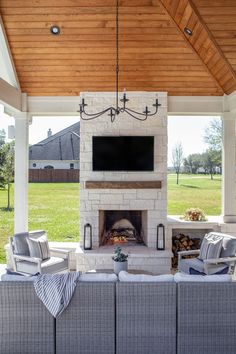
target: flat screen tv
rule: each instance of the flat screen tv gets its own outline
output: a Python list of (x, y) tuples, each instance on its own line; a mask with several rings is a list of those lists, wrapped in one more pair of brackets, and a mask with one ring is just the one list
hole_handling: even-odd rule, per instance
[(93, 165), (93, 171), (154, 171), (154, 136), (128, 136), (110, 137), (94, 136), (92, 141), (93, 145), (92, 151), (93, 155), (92, 161)]

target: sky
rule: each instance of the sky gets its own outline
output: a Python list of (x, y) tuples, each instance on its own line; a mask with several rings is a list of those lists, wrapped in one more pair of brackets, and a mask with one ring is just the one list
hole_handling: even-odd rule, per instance
[[(184, 158), (190, 154), (195, 153), (201, 153), (206, 150), (207, 147), (203, 140), (204, 132), (209, 125), (210, 121), (216, 117), (196, 116), (170, 116), (168, 119), (168, 166), (172, 166), (172, 150), (176, 143), (181, 142), (183, 147)], [(29, 129), (29, 143), (34, 144), (46, 138), (48, 129), (50, 128), (53, 134), (79, 121), (79, 116), (63, 117), (59, 117), (33, 117), (33, 121)], [(14, 125), (14, 118), (8, 116), (3, 113), (3, 108), (0, 104), (0, 129), (5, 129), (6, 133), (9, 125)]]

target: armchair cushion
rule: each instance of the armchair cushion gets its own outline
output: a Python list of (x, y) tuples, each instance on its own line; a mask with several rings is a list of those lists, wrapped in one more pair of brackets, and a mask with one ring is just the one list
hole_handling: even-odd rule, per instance
[(202, 260), (212, 258), (219, 258), (222, 248), (222, 246), (223, 236), (219, 234), (215, 233), (210, 233), (206, 235), (205, 236), (202, 242), (200, 250), (199, 259)]
[[(68, 270), (68, 259), (65, 259), (57, 257), (50, 257), (52, 258), (42, 261), (41, 266), (41, 273), (43, 274), (47, 273), (51, 274), (65, 270)], [(31, 263), (27, 261), (20, 261), (18, 262), (17, 263), (17, 271), (20, 272), (30, 274), (36, 274), (38, 271), (38, 267), (36, 263)]]
[(28, 239), (29, 233), (27, 232), (21, 232), (23, 233), (18, 233), (13, 236), (13, 240), (15, 248), (15, 253), (19, 255), (30, 256), (29, 247), (27, 241), (27, 237)]
[(49, 259), (50, 257), (50, 253), (49, 246), (47, 238), (46, 233), (45, 234), (38, 237), (35, 237), (31, 235), (28, 236), (27, 241), (29, 248), (30, 256), (32, 257), (39, 258), (43, 260)]
[(222, 249), (220, 254), (220, 258), (228, 257), (233, 256), (235, 256), (236, 250), (236, 237), (229, 235), (225, 234), (223, 239), (222, 242)]
[[(204, 266), (204, 262), (201, 260), (197, 258), (193, 258), (191, 259), (181, 259), (178, 264), (178, 269), (179, 271), (184, 273), (191, 274), (190, 271), (190, 269), (194, 269), (199, 274), (206, 274), (206, 272)], [(226, 267), (228, 272), (228, 265), (226, 264), (210, 264), (212, 265), (208, 265), (208, 274), (214, 274), (222, 271), (225, 270)]]

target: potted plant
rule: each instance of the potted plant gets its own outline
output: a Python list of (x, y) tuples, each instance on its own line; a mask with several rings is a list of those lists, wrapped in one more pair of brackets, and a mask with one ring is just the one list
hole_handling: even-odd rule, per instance
[(120, 246), (117, 246), (115, 249), (115, 253), (113, 257), (112, 258), (114, 262), (113, 261), (114, 267), (114, 272), (115, 274), (119, 274), (119, 272), (123, 270), (127, 270), (127, 261), (128, 255), (127, 255), (123, 253), (122, 254), (122, 250)]

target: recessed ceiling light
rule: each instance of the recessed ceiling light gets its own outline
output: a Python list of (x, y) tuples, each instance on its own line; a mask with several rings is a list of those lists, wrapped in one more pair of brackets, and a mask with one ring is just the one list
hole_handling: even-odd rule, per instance
[(184, 31), (185, 33), (191, 36), (192, 36), (193, 33), (192, 30), (186, 27), (185, 26)]
[(51, 34), (55, 35), (59, 35), (60, 33), (60, 27), (55, 25), (54, 25), (50, 27), (50, 30)]

